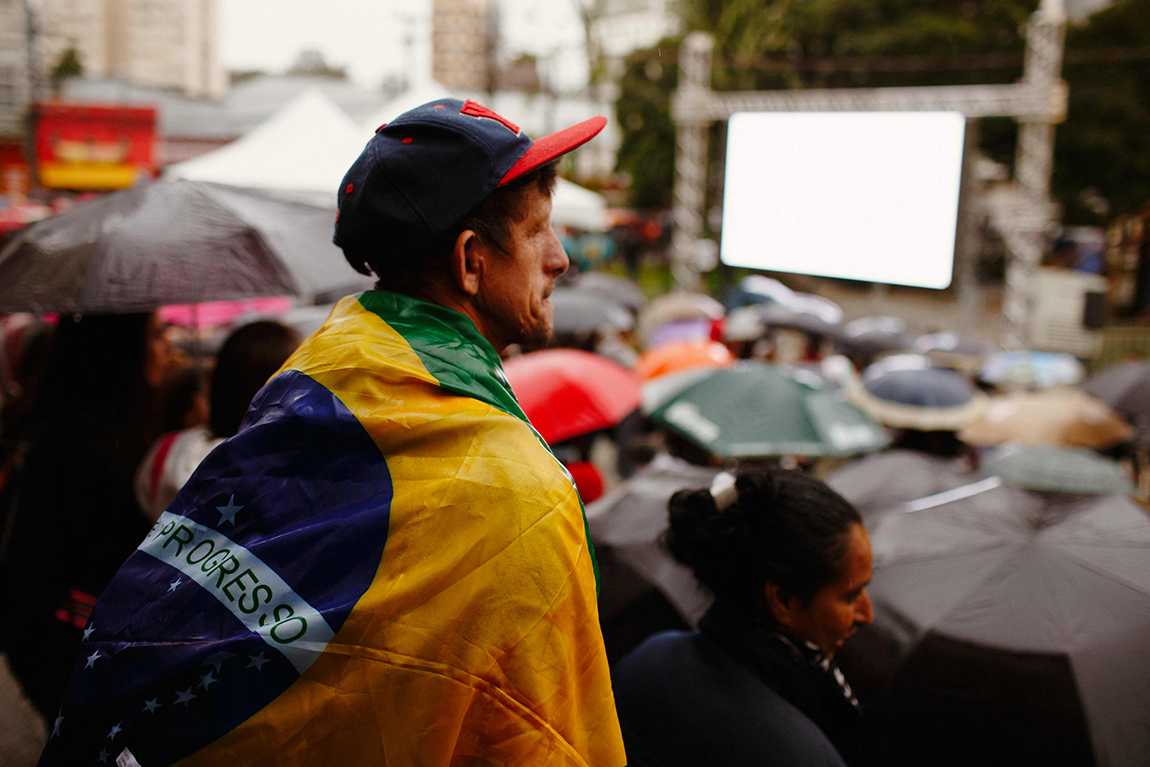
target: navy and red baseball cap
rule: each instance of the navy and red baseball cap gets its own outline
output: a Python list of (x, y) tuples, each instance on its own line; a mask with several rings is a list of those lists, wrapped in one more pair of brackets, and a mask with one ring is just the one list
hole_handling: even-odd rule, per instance
[(345, 176), (338, 192), (339, 207), (333, 240), (356, 270), (370, 275), (368, 264), (398, 269), (427, 252), (494, 191), (589, 141), (605, 127), (606, 117), (594, 117), (534, 141), (515, 124), (483, 106), (469, 100), (440, 99), (411, 110), (379, 128)]

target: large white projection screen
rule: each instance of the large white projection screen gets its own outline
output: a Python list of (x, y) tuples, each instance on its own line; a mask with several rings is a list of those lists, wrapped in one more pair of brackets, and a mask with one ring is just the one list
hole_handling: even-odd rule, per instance
[(942, 289), (951, 284), (965, 128), (964, 115), (954, 112), (839, 112), (831, 113), (737, 113), (729, 121), (720, 259), (732, 266)]

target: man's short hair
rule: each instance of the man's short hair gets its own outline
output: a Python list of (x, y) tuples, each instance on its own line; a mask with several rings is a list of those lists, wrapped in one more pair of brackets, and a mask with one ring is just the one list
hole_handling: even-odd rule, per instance
[(377, 289), (409, 294), (416, 293), (427, 275), (445, 271), (451, 253), (460, 234), (468, 230), (474, 231), (481, 242), (493, 245), (500, 251), (509, 252), (509, 242), (513, 225), (528, 215), (528, 191), (533, 188), (548, 196), (553, 194), (558, 178), (556, 163), (552, 162), (542, 166), (506, 185), (498, 187), (481, 203), (435, 245), (420, 257), (410, 261), (403, 270), (389, 273), (368, 258), (368, 265), (378, 277)]

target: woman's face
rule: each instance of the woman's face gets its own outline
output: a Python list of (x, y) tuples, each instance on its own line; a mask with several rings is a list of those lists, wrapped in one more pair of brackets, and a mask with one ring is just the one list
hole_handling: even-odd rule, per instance
[(172, 352), (172, 345), (168, 337), (167, 328), (160, 318), (158, 312), (152, 312), (149, 319), (145, 342), (145, 354), (144, 373), (147, 383), (154, 388), (159, 388), (163, 381)]
[(872, 557), (869, 539), (862, 525), (853, 523), (849, 532), (844, 574), (840, 579), (825, 586), (807, 603), (793, 596), (780, 605), (776, 599), (772, 609), (777, 620), (798, 637), (817, 645), (828, 657), (832, 657), (845, 640), (855, 633), (857, 626), (872, 623), (873, 611), (866, 589), (872, 574)]

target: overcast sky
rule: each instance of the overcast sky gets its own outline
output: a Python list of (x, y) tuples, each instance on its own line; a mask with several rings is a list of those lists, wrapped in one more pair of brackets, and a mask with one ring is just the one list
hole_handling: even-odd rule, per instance
[[(275, 72), (288, 68), (302, 49), (319, 49), (332, 66), (346, 66), (352, 79), (367, 87), (376, 87), (386, 74), (407, 72), (414, 77), (427, 74), (431, 0), (221, 0), (222, 58), (227, 69), (260, 69)], [(562, 59), (560, 77), (564, 85), (575, 88), (585, 67), (578, 60), (583, 34), (573, 4), (577, 0), (499, 0), (503, 49), (508, 54), (527, 52), (545, 56), (555, 51)], [(405, 33), (412, 36), (412, 56), (405, 56)]]

